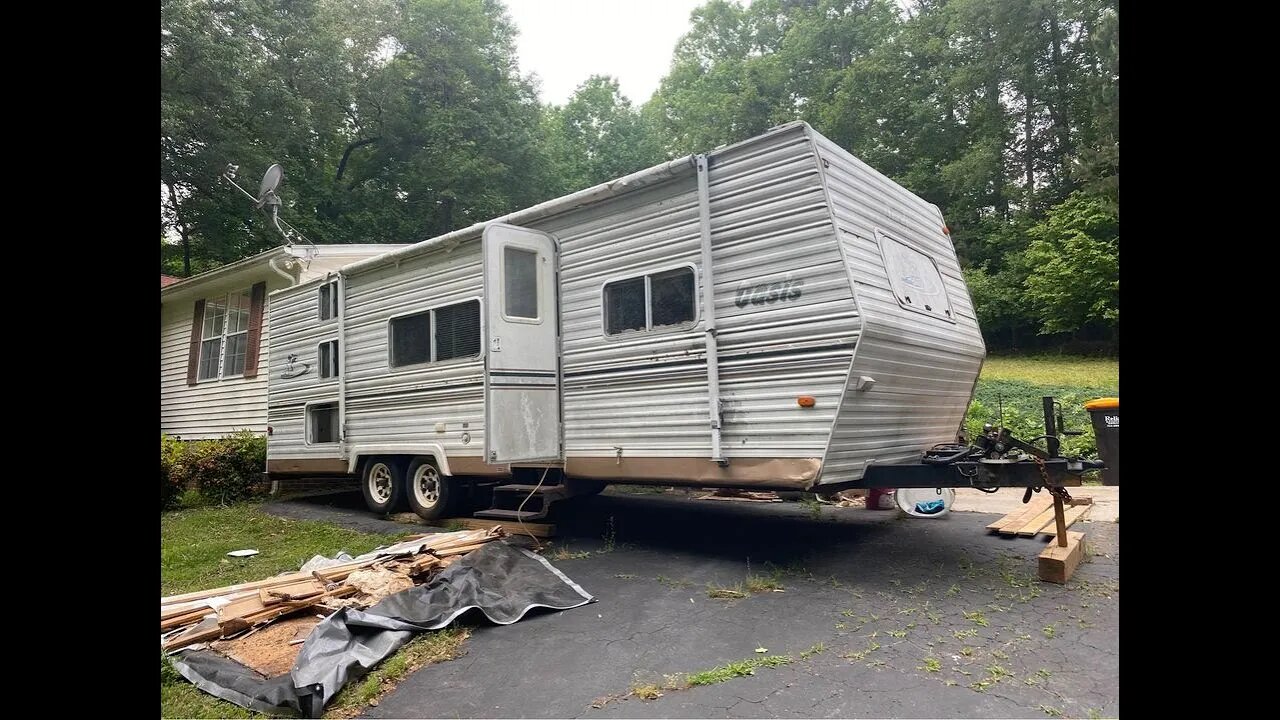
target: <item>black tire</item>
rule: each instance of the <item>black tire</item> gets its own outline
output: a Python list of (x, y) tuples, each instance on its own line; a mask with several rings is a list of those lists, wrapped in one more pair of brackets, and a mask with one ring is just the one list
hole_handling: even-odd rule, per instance
[(410, 508), (425, 521), (448, 517), (458, 495), (455, 479), (442, 474), (432, 458), (418, 457), (411, 462), (405, 477), (406, 494)]
[(390, 457), (374, 457), (365, 462), (361, 477), (361, 487), (365, 502), (370, 511), (379, 514), (388, 514), (396, 511), (402, 506), (405, 492), (404, 473), (404, 463), (401, 459)]

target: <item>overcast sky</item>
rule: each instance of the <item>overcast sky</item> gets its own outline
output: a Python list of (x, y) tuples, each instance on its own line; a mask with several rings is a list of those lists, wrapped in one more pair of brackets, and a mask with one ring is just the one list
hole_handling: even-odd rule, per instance
[(521, 69), (524, 74), (536, 74), (541, 82), (542, 102), (564, 104), (578, 86), (593, 74), (610, 75), (618, 79), (622, 93), (638, 106), (648, 100), (668, 70), (675, 44), (688, 29), (690, 12), (706, 0), (503, 0), (519, 32), (517, 44)]

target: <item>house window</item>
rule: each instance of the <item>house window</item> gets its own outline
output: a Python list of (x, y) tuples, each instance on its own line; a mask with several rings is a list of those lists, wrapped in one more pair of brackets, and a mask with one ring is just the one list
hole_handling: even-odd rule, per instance
[(320, 344), (318, 348), (319, 372), (319, 378), (332, 378), (337, 377), (340, 373), (340, 369), (338, 351), (338, 344), (337, 340), (331, 340)]
[(249, 288), (206, 300), (202, 327), (198, 376), (198, 380), (215, 380), (240, 376), (244, 373), (248, 340), (248, 330), (251, 300)]
[(338, 299), (337, 284), (335, 280), (319, 287), (318, 294), (319, 319), (324, 321), (338, 317)]
[(615, 335), (630, 331), (658, 330), (692, 323), (697, 317), (696, 283), (693, 269), (689, 266), (606, 283), (603, 295), (605, 335)]
[(392, 368), (479, 356), (481, 348), (480, 317), (480, 304), (478, 299), (436, 308), (423, 312), (390, 319), (389, 363)]
[(308, 444), (337, 443), (339, 438), (338, 427), (338, 403), (318, 403), (307, 406), (306, 413), (306, 441)]

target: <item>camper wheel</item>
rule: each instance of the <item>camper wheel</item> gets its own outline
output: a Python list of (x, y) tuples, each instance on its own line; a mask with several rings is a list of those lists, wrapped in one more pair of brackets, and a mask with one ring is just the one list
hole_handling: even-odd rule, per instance
[(454, 479), (441, 474), (433, 459), (428, 457), (418, 457), (410, 464), (407, 476), (408, 480), (408, 498), (411, 509), (422, 518), (428, 520), (446, 517), (453, 502), (454, 488)]
[(361, 485), (364, 498), (369, 509), (373, 512), (383, 514), (394, 512), (401, 503), (404, 495), (404, 462), (396, 458), (374, 457), (365, 462)]

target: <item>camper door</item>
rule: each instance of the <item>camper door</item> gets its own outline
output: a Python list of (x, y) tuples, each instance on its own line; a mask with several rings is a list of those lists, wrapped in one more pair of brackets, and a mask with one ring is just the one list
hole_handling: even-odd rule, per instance
[(561, 459), (561, 418), (558, 348), (558, 309), (556, 279), (556, 256), (554, 240), (545, 233), (509, 225), (495, 224), (486, 227), (483, 237), (486, 327), (485, 420), (485, 458), (490, 464), (535, 461), (557, 461)]

